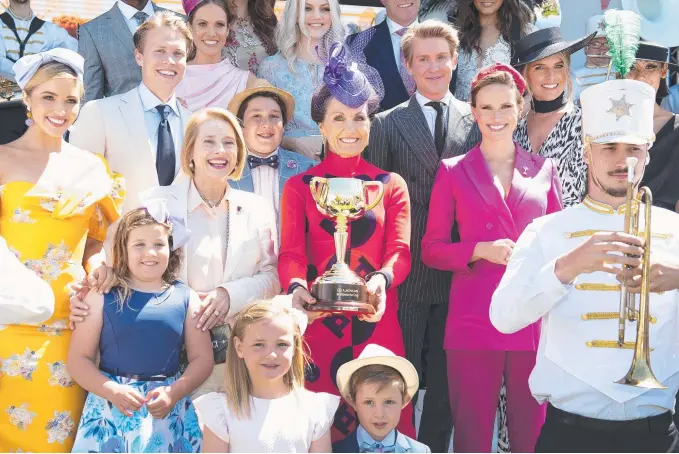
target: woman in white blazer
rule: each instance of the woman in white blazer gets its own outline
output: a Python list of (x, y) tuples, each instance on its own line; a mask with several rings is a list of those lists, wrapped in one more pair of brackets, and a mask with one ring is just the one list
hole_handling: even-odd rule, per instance
[[(247, 153), (242, 131), (235, 116), (224, 109), (208, 108), (197, 112), (190, 117), (186, 129), (180, 158), (182, 170), (171, 185), (153, 188), (141, 194), (142, 205), (150, 200), (163, 199), (170, 216), (184, 224), (190, 232), (190, 238), (184, 248), (184, 258), (180, 278), (202, 297), (203, 303), (199, 312), (193, 314), (198, 329), (211, 330), (216, 365), (210, 378), (194, 393), (193, 398), (209, 392), (223, 391), (226, 344), (228, 337), (227, 318), (234, 315), (250, 303), (277, 295), (280, 291), (274, 242), (276, 231), (274, 214), (268, 203), (258, 195), (230, 188), (227, 180), (240, 178), (246, 159)], [(86, 314), (76, 299), (71, 302), (71, 320), (77, 322)]]
[(226, 320), (248, 304), (261, 299), (271, 298), (280, 292), (276, 255), (274, 251), (274, 239), (276, 232), (274, 213), (259, 195), (229, 188), (228, 179), (239, 179), (246, 164), (247, 151), (242, 131), (235, 116), (223, 109), (209, 108), (197, 112), (189, 119), (180, 158), (183, 171), (170, 186), (155, 188), (142, 195), (142, 201), (159, 198), (165, 200), (170, 216), (180, 219), (191, 232), (189, 241), (184, 248), (184, 263), (180, 277), (203, 298), (201, 310), (194, 315), (198, 329), (211, 330), (216, 364), (211, 376), (196, 392), (193, 397), (218, 390), (223, 387), (225, 366), (223, 362), (228, 338)]

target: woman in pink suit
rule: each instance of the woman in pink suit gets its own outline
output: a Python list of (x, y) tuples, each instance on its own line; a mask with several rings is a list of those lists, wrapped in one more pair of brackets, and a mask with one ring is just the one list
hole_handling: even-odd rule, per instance
[[(556, 167), (550, 160), (528, 153), (513, 142), (512, 135), (523, 107), (524, 79), (512, 68), (500, 63), (481, 70), (472, 83), (471, 98), (472, 112), (482, 134), (482, 142), (465, 155), (442, 161), (433, 189), (426, 233), (422, 241), (424, 265), (441, 270), (454, 271), (444, 343), (447, 356), (451, 411), (454, 425), (454, 452), (490, 452), (497, 406), (503, 375), (507, 386), (507, 406), (509, 434), (513, 452), (532, 452), (544, 419), (544, 408), (538, 405), (529, 390), (528, 377), (535, 363), (539, 332), (537, 324), (511, 335), (502, 334), (492, 326), (488, 315), (491, 298), (504, 272), (515, 242), (526, 226), (536, 218), (562, 209), (561, 189)], [(461, 241), (452, 243), (451, 232), (456, 222)]]

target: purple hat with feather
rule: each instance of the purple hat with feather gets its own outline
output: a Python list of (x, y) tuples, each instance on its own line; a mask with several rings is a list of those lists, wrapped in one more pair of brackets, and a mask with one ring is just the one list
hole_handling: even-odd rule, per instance
[(323, 85), (316, 90), (312, 99), (312, 114), (316, 107), (326, 102), (328, 93), (343, 104), (351, 108), (357, 108), (373, 100), (369, 105), (369, 110), (376, 110), (384, 94), (384, 89), (381, 78), (377, 71), (352, 55), (350, 48), (341, 43), (333, 43), (329, 50), (323, 77)]

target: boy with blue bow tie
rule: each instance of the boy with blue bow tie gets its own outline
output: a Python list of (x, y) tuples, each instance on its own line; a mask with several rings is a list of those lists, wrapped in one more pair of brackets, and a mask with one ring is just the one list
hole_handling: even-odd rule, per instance
[(358, 358), (342, 365), (337, 372), (337, 385), (342, 396), (356, 411), (360, 423), (355, 432), (333, 445), (333, 453), (426, 453), (431, 452), (429, 447), (398, 432), (396, 428), (399, 423), (402, 409), (408, 405), (419, 386), (419, 379), (416, 369), (409, 361), (376, 344), (369, 344)]

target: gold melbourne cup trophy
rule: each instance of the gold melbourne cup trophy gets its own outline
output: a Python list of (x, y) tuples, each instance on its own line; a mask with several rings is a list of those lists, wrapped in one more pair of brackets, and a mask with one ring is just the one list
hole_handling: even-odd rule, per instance
[[(331, 178), (313, 177), (310, 183), (310, 190), (320, 212), (335, 221), (334, 239), (336, 255), (336, 263), (313, 283), (311, 292), (318, 302), (306, 306), (306, 310), (339, 313), (347, 312), (357, 314), (370, 314), (375, 312), (375, 308), (369, 303), (365, 280), (355, 273), (345, 262), (348, 237), (347, 227), (349, 221), (360, 219), (368, 211), (374, 208), (382, 198), (384, 189), (382, 183), (377, 181), (364, 181), (352, 178)], [(378, 194), (372, 203), (368, 203), (369, 188), (377, 188)]]

